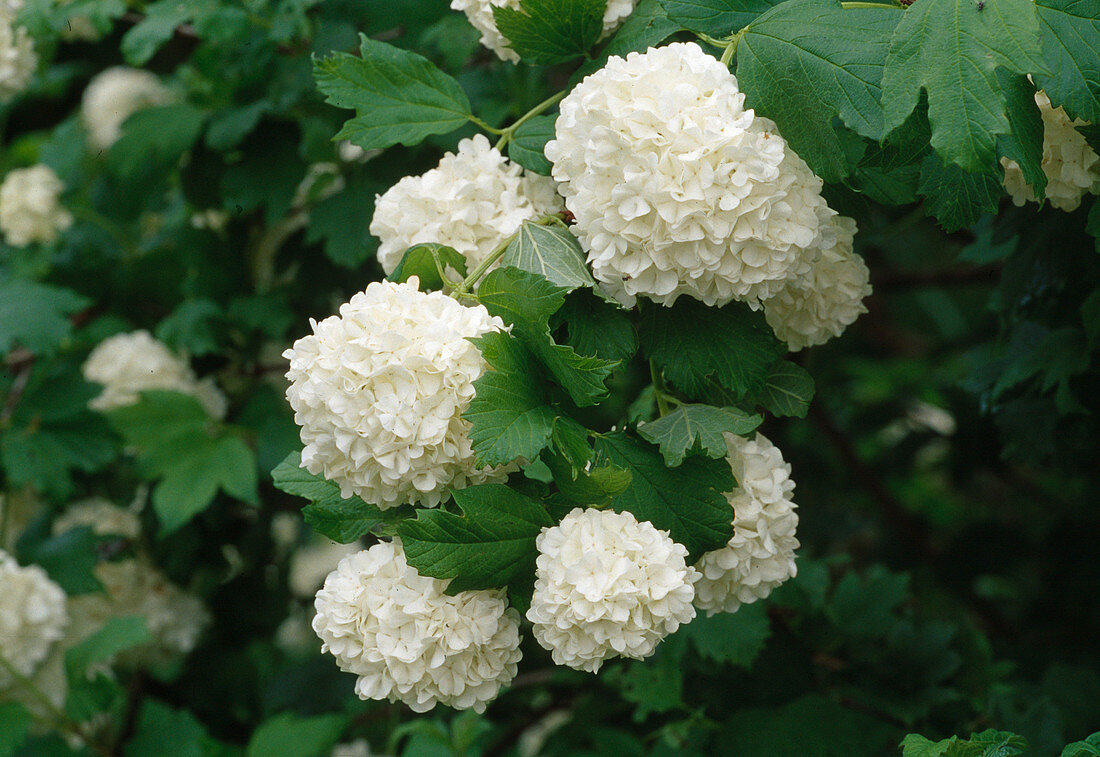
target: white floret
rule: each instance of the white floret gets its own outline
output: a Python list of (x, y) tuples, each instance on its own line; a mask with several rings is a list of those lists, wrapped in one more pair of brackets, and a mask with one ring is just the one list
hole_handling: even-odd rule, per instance
[(140, 535), (142, 525), (136, 512), (118, 506), (107, 500), (100, 498), (90, 498), (70, 505), (54, 522), (53, 530), (56, 535), (78, 527), (89, 527), (97, 536), (110, 536), (123, 537), (130, 540), (136, 540)]
[(0, 103), (9, 100), (26, 88), (34, 75), (38, 64), (38, 57), (34, 49), (34, 43), (25, 28), (15, 26), (14, 19), (15, 8), (13, 2), (0, 6)]
[(58, 234), (72, 225), (72, 216), (59, 201), (65, 185), (49, 166), (37, 165), (32, 167), (10, 171), (0, 185), (0, 230), (8, 244), (21, 247), (34, 243), (49, 243), (57, 239)]
[(210, 378), (199, 380), (187, 364), (145, 330), (133, 332), (115, 335), (98, 344), (83, 365), (83, 375), (89, 381), (103, 385), (103, 392), (88, 403), (91, 410), (104, 411), (136, 403), (140, 392), (148, 390), (166, 390), (179, 392), (195, 397), (213, 418), (223, 418), (229, 402)]
[(406, 283), (374, 282), (339, 308), (341, 312), (320, 322), (311, 321), (314, 333), (298, 340), (283, 356), (290, 360), (288, 399), (301, 429), (302, 466), (339, 484), (344, 497), (356, 495), (385, 509), (407, 503), (434, 506), (449, 497), (449, 489), (506, 478), (506, 470), (475, 467), (468, 422), (460, 416), (475, 395), (474, 383), (488, 366), (471, 338), (504, 329), (504, 323), (480, 305), (466, 307), (439, 292), (420, 293), (415, 276)]
[[(1071, 119), (1061, 106), (1054, 108), (1046, 93), (1040, 90), (1035, 95), (1035, 101), (1040, 110), (1044, 127), (1043, 150), (1041, 165), (1048, 182), (1044, 195), (1052, 206), (1068, 213), (1077, 209), (1086, 193), (1100, 194), (1100, 157), (1088, 144), (1084, 136), (1074, 127), (1088, 125), (1082, 119)], [(1004, 167), (1004, 185), (1016, 206), (1023, 206), (1027, 201), (1038, 202), (1035, 191), (1026, 181), (1018, 162), (1002, 157), (1001, 162)]]
[[(503, 60), (517, 63), (521, 57), (509, 46), (509, 42), (498, 30), (493, 12), (493, 7), (517, 9), (521, 8), (521, 0), (451, 0), (450, 8), (465, 13), (470, 22), (481, 35), (480, 42)], [(605, 36), (618, 27), (633, 11), (638, 0), (608, 0), (603, 19), (603, 32)]]
[[(0, 656), (22, 676), (31, 676), (39, 664), (45, 660), (53, 644), (62, 638), (69, 620), (66, 610), (66, 593), (37, 565), (21, 567), (10, 554), (0, 549)], [(0, 690), (12, 683), (12, 675), (0, 667)]]
[(523, 222), (561, 211), (562, 203), (550, 178), (526, 172), (491, 146), (484, 135), (460, 141), (457, 153), (447, 153), (436, 167), (419, 176), (407, 176), (376, 199), (370, 232), (381, 241), (377, 255), (383, 269), (388, 275), (396, 268), (407, 248), (420, 243), (439, 243), (450, 246), (467, 258), (467, 267), (472, 270), (501, 242), (516, 231)]
[(606, 659), (617, 655), (638, 659), (651, 655), (661, 640), (695, 616), (693, 583), (699, 574), (686, 563), (687, 549), (646, 521), (639, 522), (632, 514), (577, 508), (570, 512), (558, 526), (543, 529), (536, 541), (538, 551), (535, 588), (527, 617), (534, 625), (534, 636), (543, 647), (550, 650), (555, 663), (595, 673)]
[(772, 590), (796, 574), (795, 551), (800, 546), (795, 534), (798, 518), (791, 496), (795, 485), (790, 478), (790, 465), (784, 461), (778, 448), (758, 432), (753, 440), (726, 433), (728, 459), (739, 486), (725, 496), (733, 509), (734, 533), (726, 547), (703, 554), (696, 566), (703, 576), (695, 585), (697, 607), (711, 615), (720, 612), (735, 612), (740, 606), (768, 596)]
[(764, 302), (765, 317), (778, 338), (786, 342), (792, 351), (798, 351), (806, 347), (818, 345), (838, 336), (863, 313), (868, 312), (862, 301), (871, 294), (870, 273), (862, 258), (852, 251), (852, 241), (857, 228), (854, 219), (835, 215), (830, 222), (833, 229), (808, 274), (791, 281), (775, 296)]
[(342, 670), (359, 676), (355, 689), (360, 698), (403, 702), (416, 712), (426, 712), (438, 704), (480, 712), (514, 678), (520, 656), (519, 614), (509, 608), (501, 591), (464, 591), (451, 596), (444, 593), (448, 582), (420, 575), (407, 563), (400, 542), (381, 543), (343, 559), (317, 595), (313, 628), (323, 642), (322, 650), (333, 654)]
[(96, 150), (106, 150), (119, 138), (123, 123), (133, 114), (145, 108), (168, 104), (172, 99), (172, 93), (152, 72), (124, 67), (114, 67), (105, 70), (93, 78), (84, 91), (81, 110), (81, 118), (87, 130), (89, 144)]
[(788, 279), (807, 273), (823, 236), (822, 221), (829, 213), (821, 193), (822, 183), (777, 132), (774, 123), (744, 108), (744, 95), (726, 67), (693, 43), (677, 43), (621, 58), (613, 55), (604, 68), (586, 78), (562, 101), (553, 139), (544, 150), (567, 206), (576, 218), (575, 228), (596, 277), (623, 304), (632, 305), (638, 295), (669, 306), (683, 293), (716, 307), (737, 299), (755, 306), (778, 292)]

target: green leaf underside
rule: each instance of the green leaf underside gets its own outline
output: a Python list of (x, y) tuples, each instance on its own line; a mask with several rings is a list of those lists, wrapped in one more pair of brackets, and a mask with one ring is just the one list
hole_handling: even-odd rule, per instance
[(513, 333), (547, 368), (558, 384), (563, 387), (578, 406), (591, 406), (602, 400), (609, 393), (604, 381), (619, 363), (595, 357), (579, 355), (571, 346), (556, 344), (549, 331), (549, 319), (563, 304), (567, 289), (553, 285), (543, 277), (514, 268), (506, 267), (491, 271), (478, 287), (478, 299), (490, 312), (513, 326)]
[(901, 743), (903, 757), (1010, 757), (1024, 752), (1028, 745), (1024, 738), (1016, 734), (989, 729), (972, 735), (967, 740), (956, 736), (936, 742), (930, 740), (918, 734), (908, 734)]
[(1003, 193), (1003, 187), (999, 176), (984, 173), (976, 174), (967, 172), (955, 165), (945, 165), (937, 154), (928, 154), (921, 166), (921, 179), (917, 194), (924, 198), (926, 211), (936, 218), (945, 231), (950, 232), (973, 225), (986, 212), (995, 212)]
[[(414, 276), (418, 277), (420, 291), (441, 290), (445, 283), (440, 275), (440, 271), (452, 278), (456, 276), (463, 278), (467, 275), (466, 257), (447, 245), (433, 243), (421, 243), (407, 249), (395, 270), (387, 277), (390, 281), (403, 282)], [(447, 268), (453, 269), (454, 273), (448, 273)]]
[(758, 398), (759, 402), (768, 412), (781, 417), (805, 417), (815, 392), (815, 382), (807, 371), (797, 364), (782, 359), (773, 364), (765, 381), (764, 387)]
[(315, 77), (318, 87), (327, 97), (327, 102), (338, 107), (356, 110), (357, 115), (346, 123), (334, 139), (346, 139), (366, 149), (382, 149), (398, 143), (409, 146), (417, 144), (430, 135), (450, 132), (464, 125), (471, 115), (470, 101), (455, 79), (444, 73), (422, 56), (367, 38), (361, 36), (360, 58), (343, 52), (315, 62)]
[(1095, 0), (1035, 0), (1041, 31), (1042, 54), (1049, 73), (1040, 72), (1035, 74), (1036, 84), (1046, 92), (1055, 106), (1062, 105), (1070, 116), (1095, 124), (1100, 122), (1100, 15), (1097, 11)]
[(667, 465), (673, 467), (680, 465), (690, 453), (700, 453), (712, 458), (724, 458), (728, 451), (723, 433), (745, 435), (756, 429), (763, 420), (760, 414), (749, 414), (735, 407), (716, 407), (699, 404), (686, 404), (680, 406), (664, 417), (638, 427), (638, 434), (651, 443), (658, 445)]
[(986, 0), (982, 4), (969, 0), (921, 0), (906, 10), (893, 38), (887, 58), (883, 83), (883, 103), (888, 130), (901, 124), (917, 104), (922, 89), (928, 92), (929, 119), (932, 126), (931, 144), (946, 162), (972, 172), (989, 171), (996, 162), (995, 148), (997, 137), (1010, 132), (1010, 123), (1006, 113), (1006, 96), (995, 73), (998, 66), (1016, 74), (1045, 71), (1039, 47), (1039, 24), (1033, 0)]
[(454, 501), (463, 512), (462, 516), (440, 509), (418, 511), (416, 519), (403, 521), (397, 528), (408, 562), (422, 574), (442, 579), (452, 579), (447, 591), (452, 594), (460, 591), (495, 588), (523, 581), (534, 572), (535, 540), (542, 528), (552, 526), (554, 522), (542, 504), (501, 484), (484, 484), (452, 492)]
[(571, 291), (581, 287), (595, 288), (596, 283), (585, 262), (585, 254), (575, 236), (563, 225), (554, 223), (542, 225), (532, 221), (525, 221), (503, 254), (500, 265), (509, 266), (541, 276), (553, 284)]
[(1012, 75), (999, 68), (996, 75), (1006, 94), (1006, 113), (1011, 125), (1011, 133), (998, 137), (998, 149), (1000, 154), (1018, 163), (1026, 181), (1040, 198), (1044, 196), (1047, 178), (1042, 168), (1043, 140), (1044, 129), (1040, 110), (1034, 100), (1035, 88), (1024, 76)]
[(475, 396), (462, 416), (471, 423), (469, 436), (476, 455), (475, 463), (478, 467), (504, 465), (519, 457), (533, 460), (549, 444), (556, 413), (546, 403), (545, 380), (541, 369), (530, 352), (519, 340), (504, 332), (491, 332), (474, 340), (489, 366), (488, 370), (475, 381)]
[(509, 41), (509, 45), (525, 61), (536, 64), (556, 64), (581, 56), (596, 43), (603, 31), (603, 19), (608, 0), (521, 0), (519, 9), (494, 6), (492, 10), (498, 30)]
[(532, 118), (516, 130), (508, 147), (510, 159), (528, 170), (549, 177), (552, 165), (544, 153), (545, 144), (553, 138), (556, 116), (552, 115), (544, 115)]
[(354, 496), (346, 499), (341, 496), (339, 485), (318, 475), (311, 474), (301, 466), (300, 452), (293, 452), (272, 471), (273, 484), (283, 492), (310, 500), (311, 504), (302, 509), (306, 522), (316, 531), (340, 543), (351, 543), (381, 525), (395, 523), (399, 517), (393, 510), (383, 510)]
[(643, 310), (640, 327), (640, 342), (643, 352), (652, 359), (674, 385), (691, 396), (698, 397), (703, 394), (708, 376), (712, 376), (737, 399), (762, 390), (771, 365), (787, 351), (764, 321), (761, 312), (751, 312), (743, 303), (732, 303), (722, 308), (710, 308), (693, 299), (681, 298), (672, 308), (650, 307)]
[(742, 28), (773, 7), (779, 5), (784, 0), (659, 0), (669, 18), (691, 31), (702, 33), (717, 39), (726, 38)]
[(632, 439), (620, 432), (598, 437), (595, 447), (601, 459), (632, 474), (631, 483), (625, 491), (613, 498), (611, 506), (617, 511), (630, 511), (640, 520), (648, 520), (659, 529), (669, 531), (673, 540), (687, 547), (692, 562), (707, 551), (721, 548), (732, 536), (732, 509), (724, 495), (736, 485), (727, 461), (695, 457), (689, 458), (677, 468), (667, 468), (658, 449), (644, 442)]
[(887, 7), (842, 9), (839, 0), (788, 0), (755, 20), (746, 31), (737, 48), (737, 79), (746, 96), (746, 104), (776, 122), (780, 133), (817, 174), (828, 181), (837, 181), (849, 172), (839, 137), (831, 122), (838, 116), (854, 132), (879, 142), (886, 132), (880, 103), (883, 64), (893, 31), (904, 13), (899, 9)]

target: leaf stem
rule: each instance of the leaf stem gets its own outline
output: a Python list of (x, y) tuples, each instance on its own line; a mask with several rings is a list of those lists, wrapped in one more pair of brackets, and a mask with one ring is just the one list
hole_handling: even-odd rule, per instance
[(506, 131), (506, 130), (493, 127), (483, 120), (472, 114), (467, 114), (467, 118), (481, 129), (495, 135), (503, 135)]
[(750, 27), (746, 26), (734, 34), (728, 41), (724, 43), (725, 48), (720, 59), (721, 63), (728, 68), (732, 60), (738, 46), (740, 40), (743, 36), (745, 31)]
[[(493, 265), (500, 260), (509, 246), (519, 234), (519, 229), (505, 239), (460, 283), (453, 289), (451, 296), (457, 299), (464, 297), (473, 297), (470, 291)], [(552, 214), (541, 217), (533, 222), (538, 225), (549, 225), (561, 221), (557, 214)]]
[(493, 131), (501, 136), (495, 147), (500, 152), (513, 137), (515, 132), (523, 125), (531, 119), (541, 114), (556, 104), (566, 96), (567, 91), (563, 90), (551, 96), (534, 107), (522, 116), (510, 126), (503, 130)]
[(649, 362), (650, 372), (659, 414), (662, 417), (666, 416), (670, 410), (666, 388), (660, 371), (652, 359)]

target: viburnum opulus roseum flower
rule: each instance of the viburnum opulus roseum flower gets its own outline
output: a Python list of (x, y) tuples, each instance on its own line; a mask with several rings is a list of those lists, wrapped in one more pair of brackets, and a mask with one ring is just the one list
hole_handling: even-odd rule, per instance
[(81, 117), (87, 131), (89, 145), (98, 150), (106, 150), (120, 137), (122, 124), (134, 113), (149, 107), (167, 104), (172, 100), (172, 93), (152, 72), (120, 66), (106, 69), (91, 80), (84, 92), (81, 109)]
[(525, 221), (561, 211), (562, 202), (551, 179), (532, 173), (526, 173), (491, 146), (483, 134), (461, 141), (456, 153), (447, 153), (436, 167), (419, 176), (405, 177), (376, 200), (370, 232), (380, 240), (377, 257), (387, 275), (395, 270), (407, 248), (419, 243), (433, 242), (450, 246), (466, 257), (469, 268), (474, 268)]
[[(451, 8), (465, 13), (470, 22), (481, 35), (480, 42), (504, 61), (518, 62), (521, 58), (509, 45), (509, 41), (499, 32), (493, 12), (493, 7), (519, 9), (521, 5), (521, 0), (451, 0)], [(611, 32), (621, 24), (632, 12), (638, 0), (608, 0), (603, 19), (604, 34)]]
[(587, 253), (594, 274), (608, 292), (628, 306), (640, 295), (669, 306), (684, 293), (715, 307), (739, 299), (753, 306), (779, 292), (787, 281), (808, 272), (832, 215), (821, 195), (822, 183), (789, 147), (772, 122), (744, 108), (744, 97), (728, 68), (693, 43), (676, 43), (623, 57), (612, 56), (603, 69), (585, 78), (561, 103), (553, 140), (544, 148), (567, 207), (576, 218), (575, 231)]
[(37, 165), (32, 167), (10, 171), (0, 185), (0, 230), (9, 245), (21, 247), (36, 243), (48, 243), (57, 239), (59, 234), (72, 224), (72, 216), (60, 203), (59, 198), (64, 189), (64, 184), (49, 166)]
[[(1053, 207), (1068, 212), (1076, 211), (1086, 193), (1100, 194), (1100, 156), (1090, 147), (1082, 133), (1074, 127), (1088, 125), (1080, 119), (1071, 119), (1061, 106), (1054, 108), (1047, 94), (1041, 90), (1035, 93), (1035, 101), (1040, 110), (1044, 128), (1042, 161), (1041, 165), (1048, 182), (1045, 191), (1045, 197)], [(1001, 158), (1004, 169), (1004, 184), (1015, 205), (1022, 206), (1028, 201), (1036, 202), (1037, 198), (1033, 187), (1028, 184), (1018, 163), (1007, 158)]]
[(734, 534), (725, 547), (704, 554), (695, 566), (703, 575), (695, 584), (695, 605), (709, 614), (736, 611), (740, 606), (768, 596), (772, 590), (796, 574), (795, 551), (800, 546), (795, 534), (798, 520), (791, 494), (795, 485), (790, 478), (790, 465), (784, 461), (778, 448), (758, 432), (752, 440), (726, 433), (728, 459), (739, 486), (726, 496), (733, 510)]
[(534, 625), (534, 636), (543, 647), (550, 650), (555, 663), (595, 673), (607, 658), (619, 655), (637, 659), (648, 657), (662, 639), (695, 617), (693, 581), (700, 575), (686, 563), (687, 549), (646, 521), (639, 522), (631, 513), (576, 508), (555, 527), (543, 529), (536, 541), (538, 551), (535, 588), (527, 617)]
[(506, 477), (503, 470), (476, 467), (468, 433), (469, 423), (460, 416), (475, 395), (474, 384), (488, 366), (471, 338), (504, 328), (504, 323), (481, 306), (467, 307), (439, 292), (420, 293), (415, 276), (405, 283), (375, 282), (340, 307), (340, 314), (312, 324), (314, 333), (298, 340), (284, 355), (290, 361), (288, 397), (301, 430), (303, 467), (340, 485), (342, 496), (356, 495), (383, 508), (409, 503), (436, 507), (447, 495), (447, 490)]
[(448, 582), (421, 575), (407, 563), (400, 541), (380, 543), (343, 559), (316, 595), (314, 629), (323, 642), (322, 650), (333, 654), (342, 670), (359, 676), (354, 690), (362, 699), (385, 699), (403, 702), (416, 712), (426, 712), (439, 703), (459, 709), (473, 709), (479, 713), (514, 678), (520, 656), (519, 614), (508, 606), (502, 591), (463, 591), (452, 596), (444, 593)]
[(15, 10), (9, 5), (0, 5), (0, 103), (9, 100), (26, 88), (34, 74), (38, 64), (38, 58), (34, 48), (33, 41), (25, 28), (15, 26), (14, 20)]
[(808, 273), (789, 282), (778, 294), (763, 303), (766, 319), (778, 338), (786, 342), (793, 352), (807, 347), (822, 344), (833, 337), (837, 337), (863, 313), (868, 312), (862, 301), (872, 293), (869, 271), (862, 258), (853, 252), (852, 247), (856, 226), (854, 219), (835, 215), (829, 233)]
[[(34, 565), (23, 567), (6, 551), (0, 550), (0, 656), (22, 676), (31, 676), (36, 668), (47, 656), (53, 644), (62, 638), (69, 620), (66, 608), (66, 593), (46, 573), (41, 567)], [(11, 684), (13, 677), (5, 667), (0, 667), (0, 690)]]

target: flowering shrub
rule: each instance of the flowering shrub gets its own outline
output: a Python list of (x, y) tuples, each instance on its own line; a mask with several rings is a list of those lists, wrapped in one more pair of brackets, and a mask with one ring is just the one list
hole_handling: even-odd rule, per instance
[(1094, 563), (1100, 315), (1100, 10), (1087, 0), (404, 0), (376, 4), (331, 0), (0, 0), (0, 755), (576, 755), (1100, 754)]

